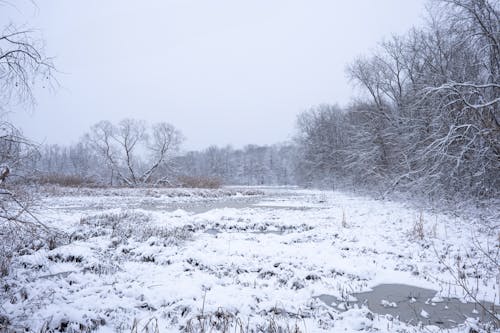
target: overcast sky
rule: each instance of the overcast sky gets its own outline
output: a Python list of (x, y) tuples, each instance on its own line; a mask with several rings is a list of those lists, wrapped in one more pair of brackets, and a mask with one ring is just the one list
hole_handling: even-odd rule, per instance
[(270, 144), (290, 139), (293, 133), (297, 114), (311, 106), (322, 103), (346, 103), (354, 93), (346, 78), (345, 67), (354, 58), (373, 49), (380, 40), (405, 31), (422, 22), (425, 2), (421, 0), (205, 0), (109, 1), (93, 0), (69, 1), (51, 0), (37, 1), (38, 8), (34, 8), (28, 0), (15, 0), (16, 7), (3, 5), (0, 12), (0, 22), (5, 24), (10, 21), (39, 29), (45, 39), (47, 55), (53, 56), (60, 85), (55, 91), (37, 90), (38, 106), (31, 112), (17, 110), (12, 117), (26, 135), (40, 142), (65, 144), (75, 142), (93, 124), (102, 119), (117, 121), (126, 117), (144, 119), (151, 122), (166, 121), (180, 129), (186, 137), (184, 149), (201, 149), (213, 144), (240, 147), (245, 144)]

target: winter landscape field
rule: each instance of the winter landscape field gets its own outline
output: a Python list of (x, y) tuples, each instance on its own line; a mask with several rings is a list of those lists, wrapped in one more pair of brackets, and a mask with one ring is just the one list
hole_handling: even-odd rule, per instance
[(105, 0), (0, 0), (0, 333), (160, 333), (167, 332), (232, 333), (391, 332), (398, 333), (500, 333), (500, 0), (251, 0)]
[[(494, 328), (499, 322), (486, 312), (499, 313), (498, 233), (486, 221), (412, 207), (401, 203), (374, 199), (340, 192), (305, 190), (292, 187), (231, 187), (214, 190), (175, 189), (79, 189), (48, 187), (39, 191), (40, 201), (36, 211), (47, 225), (59, 231), (53, 250), (35, 243), (11, 262), (12, 273), (2, 283), (0, 306), (5, 319), (34, 331), (163, 332), (175, 331), (236, 332), (318, 332), (337, 331), (428, 332), (433, 331), (470, 332), (474, 330)], [(382, 285), (392, 285), (391, 292), (370, 297), (370, 292)], [(368, 300), (361, 299), (362, 292), (367, 292)]]

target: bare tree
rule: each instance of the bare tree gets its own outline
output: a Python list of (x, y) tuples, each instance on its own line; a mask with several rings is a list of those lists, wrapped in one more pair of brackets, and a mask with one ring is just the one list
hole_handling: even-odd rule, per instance
[(499, 185), (498, 180), (500, 165), (500, 57), (500, 19), (500, 3), (496, 0), (444, 0), (435, 2), (437, 11), (443, 17), (439, 23), (447, 33), (445, 40), (454, 41), (449, 46), (447, 61), (440, 67), (448, 70), (441, 82), (428, 83), (421, 91), (423, 105), (434, 105), (436, 118), (444, 125), (429, 141), (422, 153), (426, 155), (427, 170), (445, 171), (449, 174), (450, 186), (455, 190), (466, 188), (479, 196), (494, 196)]
[(182, 134), (170, 124), (164, 123), (159, 123), (152, 126), (146, 126), (146, 122), (132, 119), (125, 119), (114, 125), (108, 121), (102, 121), (92, 126), (90, 132), (85, 135), (85, 139), (90, 145), (105, 162), (111, 173), (112, 179), (116, 177), (121, 183), (132, 186), (154, 182), (161, 182), (166, 180), (167, 175), (156, 175), (162, 166), (166, 166), (171, 158), (178, 150), (183, 140)]
[[(54, 81), (53, 73), (54, 69), (51, 59), (44, 55), (43, 41), (34, 31), (17, 29), (13, 24), (6, 25), (0, 33), (0, 145), (0, 161), (1, 165), (10, 164), (10, 169), (14, 170), (20, 163), (19, 156), (23, 146), (29, 145), (28, 141), (14, 125), (5, 120), (5, 114), (13, 103), (31, 106), (36, 102), (32, 90), (40, 83), (43, 87), (50, 86)], [(6, 4), (0, 1), (0, 7)]]
[(54, 68), (51, 59), (44, 56), (43, 44), (43, 40), (36, 37), (36, 33), (31, 30), (20, 30), (12, 25), (7, 25), (0, 35), (0, 96), (2, 103), (0, 106), (5, 109), (10, 102), (22, 103), (27, 102), (31, 104), (35, 103), (35, 99), (33, 93), (33, 88), (39, 81), (44, 87), (52, 84)]
[[(13, 103), (18, 104), (33, 105), (35, 101), (33, 92), (33, 88), (40, 82), (44, 85), (52, 83), (52, 73), (54, 69), (51, 60), (44, 55), (42, 42), (33, 31), (16, 29), (14, 25), (7, 25), (0, 34), (0, 171), (0, 276), (8, 274), (9, 262), (14, 253), (27, 242), (36, 238), (48, 237), (48, 228), (32, 214), (29, 209), (31, 201), (28, 191), (24, 191), (18, 183), (11, 181), (13, 175), (19, 175), (19, 171), (32, 150), (33, 146), (14, 125), (6, 120), (4, 112), (9, 111)], [(0, 3), (0, 7), (5, 4)]]
[[(166, 166), (167, 164), (178, 150), (184, 138), (181, 132), (172, 125), (164, 122), (153, 125), (151, 138), (147, 142), (147, 147), (149, 151), (150, 166), (144, 171), (140, 177), (140, 181), (147, 184), (161, 166)], [(156, 183), (164, 182), (168, 180), (168, 174), (166, 174), (157, 178)]]
[(295, 139), (300, 148), (299, 152), (301, 160), (299, 164), (299, 176), (301, 183), (308, 184), (314, 184), (323, 183), (324, 186), (330, 186), (346, 177), (345, 166), (346, 168), (346, 152), (348, 137), (347, 138), (346, 116), (345, 112), (337, 106), (321, 105), (310, 109), (299, 116), (297, 122), (300, 133)]
[[(360, 88), (360, 97), (352, 102), (343, 118), (332, 123), (330, 118), (307, 111), (299, 119), (299, 145), (303, 162), (298, 168), (317, 176), (330, 168), (330, 172), (341, 174), (340, 161), (350, 170), (350, 177), (355, 183), (380, 189), (383, 194), (398, 188), (429, 195), (469, 197), (474, 198), (496, 196), (500, 187), (500, 78), (499, 74), (500, 6), (498, 0), (432, 0), (427, 26), (382, 42), (376, 50), (367, 56), (359, 57), (347, 69), (347, 74), (356, 87)], [(336, 145), (325, 147), (326, 142), (335, 142), (335, 136), (345, 144), (343, 151)], [(331, 133), (328, 140), (321, 139), (322, 133)]]

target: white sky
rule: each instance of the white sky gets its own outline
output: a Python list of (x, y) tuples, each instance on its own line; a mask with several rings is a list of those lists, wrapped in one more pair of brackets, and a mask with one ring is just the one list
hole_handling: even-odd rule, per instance
[(39, 29), (46, 40), (46, 54), (55, 58), (60, 86), (55, 92), (44, 90), (37, 92), (38, 104), (33, 112), (16, 110), (12, 119), (28, 136), (40, 142), (65, 144), (75, 142), (93, 124), (102, 119), (117, 121), (128, 116), (153, 122), (166, 121), (180, 129), (186, 137), (184, 149), (201, 149), (213, 144), (239, 147), (245, 144), (271, 144), (289, 139), (294, 132), (296, 115), (310, 106), (322, 103), (346, 103), (353, 94), (345, 74), (345, 66), (357, 56), (370, 51), (384, 37), (403, 32), (421, 23), (424, 12), (424, 0), (184, 0), (113, 1), (87, 0), (70, 1), (52, 0), (37, 1), (38, 8), (34, 8), (28, 0), (14, 0), (15, 6), (1, 6), (0, 23), (14, 22)]

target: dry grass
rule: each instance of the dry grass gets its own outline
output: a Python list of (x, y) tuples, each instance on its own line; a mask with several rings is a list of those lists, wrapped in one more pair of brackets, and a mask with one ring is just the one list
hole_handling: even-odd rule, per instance
[[(271, 315), (264, 324), (250, 325), (250, 319), (244, 320), (239, 316), (237, 310), (235, 313), (220, 307), (216, 311), (208, 312), (205, 311), (205, 303), (206, 293), (203, 298), (201, 313), (195, 315), (187, 321), (185, 326), (180, 327), (180, 330), (187, 333), (210, 332), (216, 332), (227, 333), (231, 332), (248, 333), (260, 332), (277, 333), (301, 333), (302, 331), (299, 327), (299, 322), (302, 317), (296, 314), (291, 314), (284, 310), (276, 308), (273, 308), (267, 313)], [(290, 323), (295, 318), (295, 322), (292, 324)], [(305, 330), (305, 322), (301, 322), (303, 323)]]
[(0, 219), (0, 278), (6, 276), (10, 273), (11, 262), (14, 257), (21, 255), (29, 255), (43, 248), (51, 250), (63, 244), (67, 243), (68, 238), (65, 234), (58, 232), (56, 233), (33, 224), (26, 223), (15, 221)]
[(277, 333), (297, 333), (306, 332), (304, 323), (304, 331), (299, 325), (300, 321), (292, 318), (276, 318), (275, 316), (268, 318), (264, 324), (258, 325), (251, 325), (249, 320), (243, 320), (236, 314), (220, 308), (213, 312), (202, 313), (195, 316), (187, 321), (186, 325), (180, 328), (181, 332), (192, 333), (200, 333), (213, 332), (228, 333), (232, 332), (241, 333), (252, 333), (256, 332)]
[(412, 232), (412, 236), (413, 236), (420, 240), (423, 240), (425, 236), (424, 227), (424, 223), (423, 214), (424, 213), (420, 212), (418, 220), (416, 220), (413, 226)]
[(345, 210), (343, 208), (342, 211), (342, 219), (341, 224), (343, 228), (347, 228), (348, 226), (346, 218)]
[(160, 332), (157, 318), (153, 317), (148, 319), (143, 322), (139, 320), (135, 319), (134, 319), (132, 327), (130, 333), (158, 333)]
[(249, 188), (235, 189), (219, 188), (221, 189), (199, 188), (177, 188), (155, 187), (140, 187), (132, 188), (128, 187), (106, 186), (96, 186), (96, 184), (79, 187), (67, 187), (56, 185), (46, 185), (30, 188), (31, 192), (45, 196), (61, 197), (70, 196), (89, 196), (149, 198), (149, 197), (158, 198), (162, 197), (175, 198), (195, 198), (199, 197), (204, 198), (220, 198), (231, 197), (240, 194), (247, 196), (256, 196), (265, 194), (262, 190)]
[(93, 227), (102, 227), (114, 229), (120, 224), (129, 224), (144, 225), (150, 221), (150, 216), (141, 212), (129, 211), (123, 211), (119, 212), (103, 213), (95, 215), (85, 216), (80, 219), (80, 225), (87, 225)]
[(72, 240), (88, 239), (94, 237), (108, 235), (112, 238), (115, 245), (125, 242), (129, 239), (134, 239), (135, 241), (142, 242), (146, 241), (153, 237), (157, 239), (164, 246), (175, 245), (182, 241), (190, 239), (191, 235), (195, 231), (193, 227), (188, 225), (187, 226), (172, 228), (150, 225), (151, 217), (141, 212), (131, 211), (116, 212), (106, 213), (82, 217), (80, 220), (81, 227), (70, 236)]
[[(42, 326), (38, 332), (41, 333), (67, 332), (70, 333), (88, 333), (96, 331), (100, 327), (105, 325), (106, 323), (105, 319), (99, 317), (95, 318), (91, 318), (86, 320), (86, 322), (73, 322), (62, 320), (59, 323), (51, 325), (51, 321), (49, 320), (44, 322)], [(21, 332), (20, 328), (13, 330), (7, 330), (7, 332)], [(21, 331), (32, 332), (27, 328)]]
[(44, 174), (39, 177), (32, 179), (32, 182), (37, 184), (44, 185), (56, 185), (68, 187), (75, 187), (90, 186), (96, 183), (93, 179), (79, 175), (54, 174)]
[(222, 180), (218, 178), (214, 177), (202, 177), (186, 176), (182, 176), (178, 178), (179, 186), (187, 188), (201, 188), (216, 189), (222, 187)]

